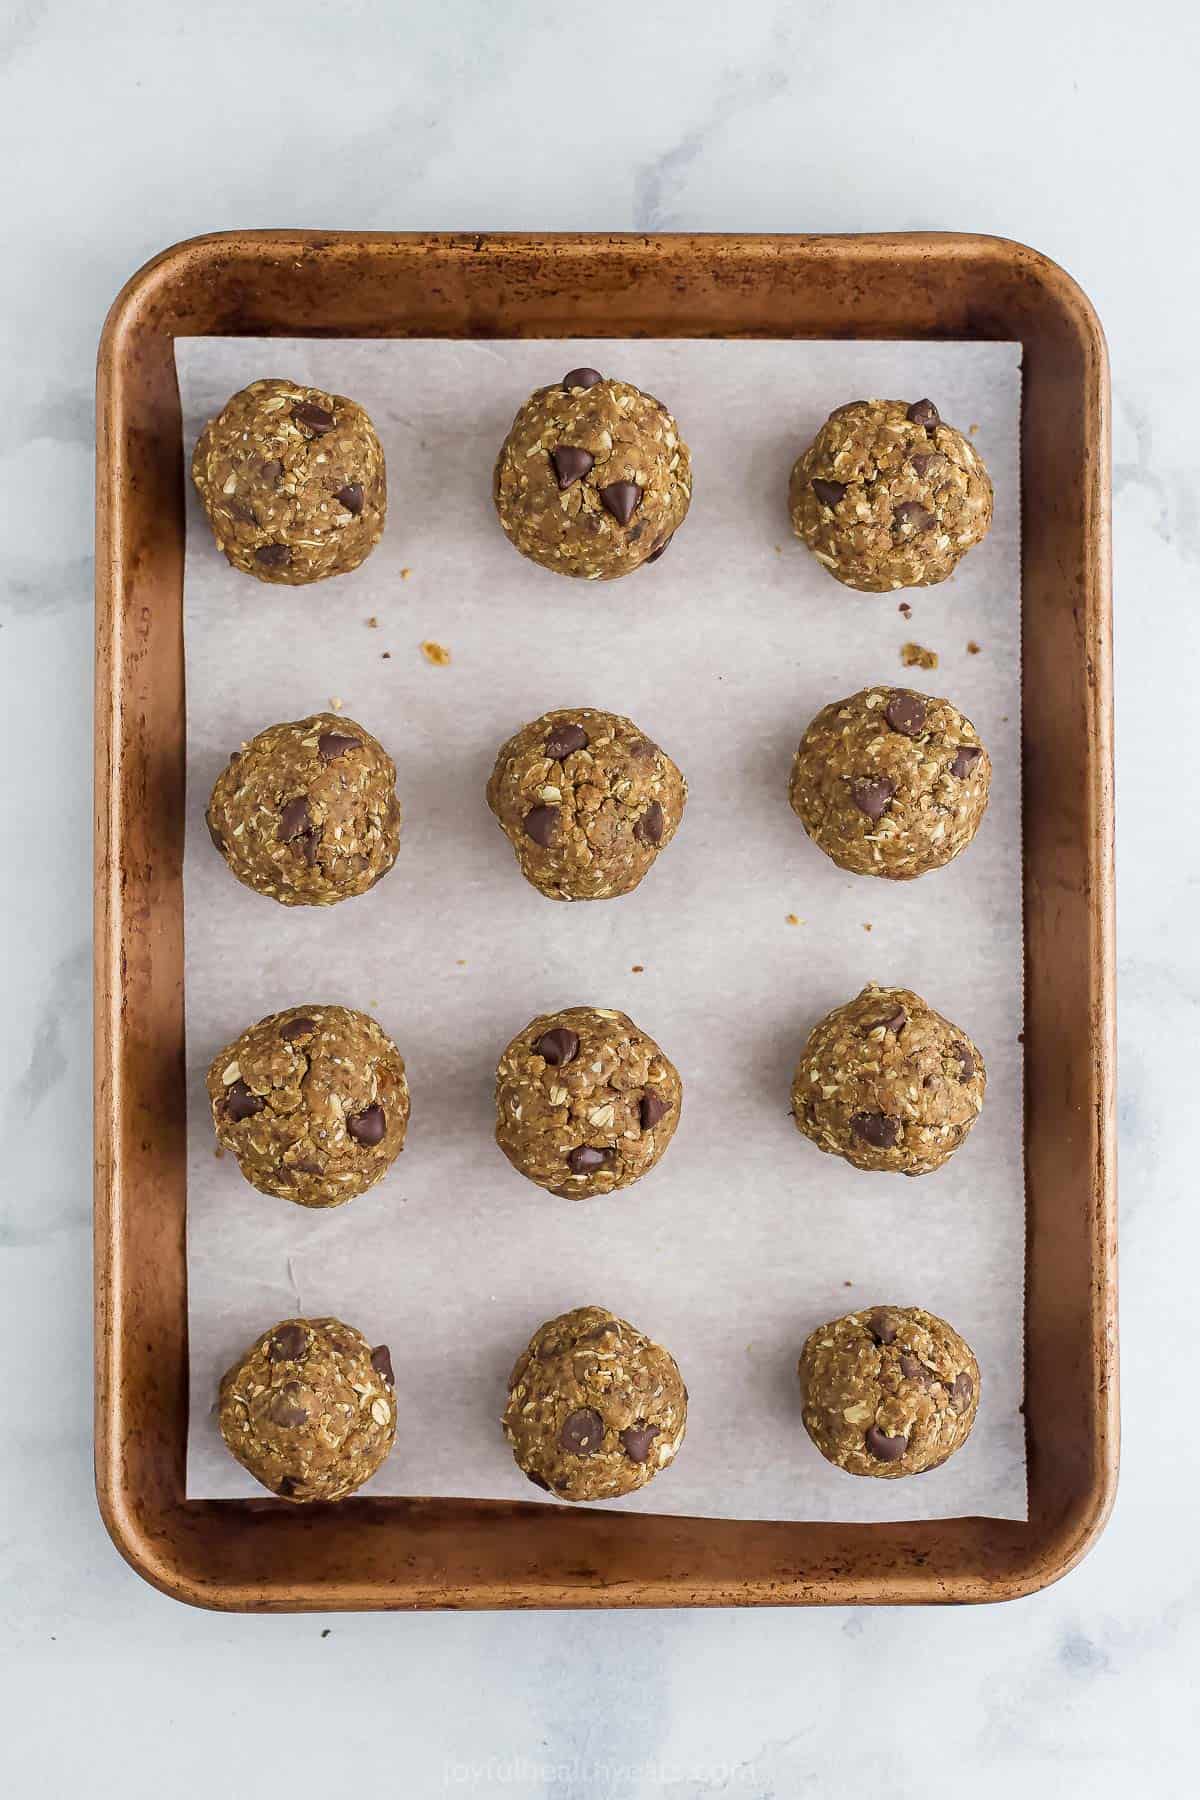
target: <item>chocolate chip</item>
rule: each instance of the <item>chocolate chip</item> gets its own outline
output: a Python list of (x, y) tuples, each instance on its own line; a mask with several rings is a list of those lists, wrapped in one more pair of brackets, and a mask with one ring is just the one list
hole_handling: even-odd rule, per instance
[(286, 1428), (295, 1428), (308, 1423), (309, 1415), (307, 1407), (296, 1400), (302, 1391), (299, 1383), (293, 1381), (286, 1383), (272, 1395), (265, 1409), (268, 1419), (276, 1425)]
[(534, 1045), (535, 1053), (540, 1055), (549, 1066), (562, 1067), (574, 1060), (579, 1051), (579, 1038), (575, 1032), (565, 1027), (555, 1027), (544, 1033)]
[(307, 796), (299, 796), (287, 802), (280, 812), (279, 834), (286, 842), (297, 838), (312, 830), (312, 819)]
[(297, 1479), (289, 1475), (285, 1475), (280, 1479), (277, 1490), (278, 1494), (282, 1497), (292, 1498), (299, 1490), (300, 1484)]
[(318, 753), (322, 761), (328, 762), (336, 759), (358, 747), (362, 741), (351, 735), (327, 732), (319, 736), (317, 745)]
[(858, 780), (851, 786), (851, 797), (856, 807), (872, 821), (877, 821), (882, 817), (895, 793), (895, 783), (886, 777)]
[(346, 1123), (347, 1133), (358, 1143), (367, 1147), (375, 1146), (383, 1140), (386, 1129), (386, 1121), (383, 1109), (380, 1105), (376, 1104), (369, 1107), (361, 1113), (347, 1118)]
[(881, 1462), (893, 1462), (900, 1459), (907, 1448), (907, 1439), (904, 1435), (889, 1436), (873, 1425), (865, 1433), (865, 1446), (870, 1455)]
[(594, 1454), (601, 1448), (604, 1432), (603, 1420), (598, 1412), (591, 1408), (581, 1408), (570, 1413), (564, 1421), (559, 1434), (559, 1447), (565, 1451), (581, 1456)]
[(292, 1172), (320, 1176), (323, 1172), (321, 1165), (313, 1161), (297, 1161), (291, 1165)]
[(646, 557), (642, 566), (647, 566), (655, 562), (665, 554), (673, 539), (673, 532)]
[(247, 502), (239, 499), (232, 499), (225, 502), (225, 509), (234, 518), (244, 523), (257, 524), (257, 517), (252, 508)]
[(254, 558), (265, 567), (285, 567), (291, 561), (291, 551), (289, 547), (280, 543), (270, 543), (257, 547)]
[(335, 421), (334, 415), (325, 409), (311, 402), (297, 403), (292, 409), (292, 417), (307, 430), (316, 436), (323, 435), (334, 427)]
[(384, 1343), (372, 1349), (370, 1360), (372, 1368), (378, 1373), (387, 1384), (394, 1387), (395, 1381), (394, 1371), (389, 1347)]
[(903, 501), (893, 508), (893, 530), (906, 530), (914, 534), (928, 530), (936, 523), (935, 516), (928, 508), (915, 501)]
[(936, 453), (930, 452), (918, 452), (911, 455), (909, 459), (910, 463), (918, 477), (923, 479), (926, 475), (929, 468), (936, 459)]
[(549, 848), (558, 825), (560, 810), (558, 806), (550, 805), (539, 805), (525, 815), (523, 826), (526, 836), (541, 847)]
[(981, 747), (964, 745), (959, 747), (951, 766), (951, 772), (955, 777), (962, 779), (967, 778), (982, 755)]
[(564, 761), (566, 757), (587, 747), (589, 740), (587, 732), (577, 722), (565, 721), (558, 724), (553, 728), (544, 746), (545, 755), (554, 761)]
[(283, 465), (281, 461), (273, 459), (262, 463), (259, 470), (260, 476), (264, 481), (273, 484), (279, 479), (283, 472)]
[(563, 377), (562, 386), (566, 389), (578, 388), (589, 389), (601, 381), (603, 377), (597, 370), (587, 367), (579, 367), (571, 370)]
[(544, 1479), (541, 1475), (535, 1472), (526, 1470), (524, 1472), (528, 1480), (540, 1489), (546, 1492), (552, 1492), (549, 1482)]
[(581, 448), (560, 444), (550, 453), (559, 489), (565, 490), (588, 474), (594, 464), (594, 455)]
[(891, 694), (884, 713), (886, 721), (893, 731), (914, 739), (924, 727), (927, 711), (926, 703), (922, 697), (908, 690), (896, 690)]
[(648, 1090), (642, 1097), (639, 1108), (640, 1127), (644, 1131), (651, 1130), (666, 1116), (670, 1109), (668, 1104), (660, 1095)]
[(660, 1427), (642, 1422), (624, 1429), (619, 1434), (620, 1442), (628, 1459), (635, 1464), (644, 1464), (649, 1456), (654, 1439), (660, 1432)]
[(898, 1034), (907, 1025), (907, 1015), (903, 1008), (897, 1005), (887, 1016), (879, 1018), (871, 1022), (865, 1029), (867, 1035), (879, 1028)]
[(345, 485), (337, 491), (334, 497), (344, 508), (354, 516), (358, 516), (362, 513), (364, 502), (364, 491), (362, 485), (357, 483), (351, 483)]
[(613, 1154), (611, 1150), (584, 1145), (573, 1148), (566, 1159), (572, 1172), (577, 1175), (587, 1175), (599, 1170), (609, 1163)]
[(605, 509), (623, 526), (628, 524), (642, 500), (642, 489), (635, 482), (623, 480), (609, 484), (600, 490), (600, 499)]
[(662, 807), (658, 800), (653, 800), (635, 825), (635, 834), (644, 843), (655, 846), (661, 843), (664, 831), (665, 821)]
[(853, 1115), (850, 1120), (850, 1127), (853, 1134), (863, 1142), (874, 1148), (887, 1149), (894, 1148), (901, 1138), (902, 1121), (897, 1117), (877, 1112), (862, 1112)]
[(904, 1354), (899, 1359), (900, 1372), (904, 1378), (915, 1381), (923, 1387), (928, 1388), (937, 1378), (932, 1371), (912, 1355)]
[(878, 1345), (890, 1345), (896, 1339), (897, 1327), (894, 1315), (881, 1307), (873, 1311), (867, 1320), (867, 1328)]
[(273, 1334), (268, 1344), (268, 1360), (272, 1363), (283, 1361), (299, 1361), (308, 1353), (308, 1333), (302, 1325), (290, 1323), (282, 1326)]
[(237, 1080), (226, 1090), (224, 1106), (226, 1117), (233, 1122), (240, 1122), (261, 1112), (266, 1104), (265, 1098), (254, 1093), (243, 1080)]
[(959, 1079), (965, 1082), (971, 1079), (975, 1072), (975, 1061), (970, 1049), (965, 1042), (959, 1041), (952, 1046), (953, 1054), (957, 1057), (960, 1065), (960, 1072)]
[(815, 478), (811, 481), (812, 490), (821, 504), (832, 509), (841, 501), (846, 491), (847, 484), (834, 480)]
[(913, 403), (908, 407), (906, 416), (909, 421), (928, 430), (934, 430), (940, 422), (940, 417), (937, 409), (932, 401), (926, 398)]
[(950, 1391), (950, 1402), (952, 1410), (957, 1414), (961, 1414), (968, 1410), (974, 1395), (974, 1386), (971, 1376), (964, 1371), (957, 1375)]

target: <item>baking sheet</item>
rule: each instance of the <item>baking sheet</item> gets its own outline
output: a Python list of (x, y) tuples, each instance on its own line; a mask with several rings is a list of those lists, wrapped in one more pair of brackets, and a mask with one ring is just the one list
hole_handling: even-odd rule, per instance
[[(305, 590), (263, 585), (231, 570), (217, 552), (189, 482), (185, 587), (189, 778), (185, 886), (188, 1080), (189, 1496), (262, 1495), (221, 1445), (213, 1404), (220, 1373), (259, 1332), (283, 1316), (335, 1313), (391, 1346), (398, 1377), (398, 1444), (366, 1492), (544, 1500), (516, 1469), (498, 1426), (510, 1365), (542, 1319), (586, 1302), (607, 1305), (671, 1348), (690, 1388), (689, 1433), (675, 1464), (620, 1509), (707, 1517), (855, 1520), (1026, 1515), (1022, 1382), (1024, 1207), (1022, 1142), (1018, 487), (1020, 345), (691, 341), (338, 341), (177, 339), (185, 461), (204, 422), (251, 379), (278, 374), (355, 396), (372, 414), (387, 453), (391, 512), (383, 541), (359, 571)], [(584, 363), (614, 371), (667, 401), (694, 453), (695, 492), (689, 517), (662, 561), (614, 584), (571, 583), (523, 560), (500, 533), (489, 498), (492, 463), (515, 410), (531, 390)], [(290, 1004), (337, 1001), (376, 1015), (406, 1057), (414, 1107), (406, 1150), (382, 1185), (334, 1212), (310, 1212), (254, 1191), (215, 1150), (202, 1079), (211, 1057), (251, 1021)], [(980, 449), (997, 486), (994, 528), (947, 585), (893, 596), (859, 596), (837, 585), (790, 533), (785, 494), (791, 463), (833, 406), (860, 395), (930, 396)], [(878, 681), (945, 694), (973, 719), (994, 758), (991, 806), (974, 846), (948, 869), (897, 885), (844, 875), (812, 848), (786, 802), (789, 762), (804, 726), (822, 704)], [(396, 760), (405, 821), (398, 865), (371, 894), (329, 909), (285, 909), (236, 884), (206, 838), (203, 805), (230, 750), (268, 724), (338, 706), (377, 734)], [(685, 770), (691, 795), (681, 832), (634, 896), (584, 905), (552, 904), (526, 885), (483, 793), (498, 744), (530, 717), (575, 704), (630, 714)], [(581, 1002), (626, 1010), (673, 1058), (686, 1084), (681, 1124), (661, 1165), (625, 1192), (576, 1205), (545, 1194), (512, 1171), (492, 1141), (494, 1067), (504, 1045), (534, 1014)], [(987, 1056), (988, 1099), (969, 1141), (941, 1172), (913, 1181), (857, 1172), (801, 1139), (788, 1115), (790, 1075), (809, 1028), (869, 980), (911, 986), (972, 1034)], [(857, 1481), (822, 1461), (802, 1429), (795, 1361), (806, 1333), (842, 1312), (882, 1302), (921, 1305), (949, 1319), (976, 1349), (983, 1375), (979, 1420), (964, 1450), (920, 1481)], [(939, 653), (936, 674), (901, 667), (906, 640)], [(430, 639), (451, 651), (443, 668), (421, 654)]]

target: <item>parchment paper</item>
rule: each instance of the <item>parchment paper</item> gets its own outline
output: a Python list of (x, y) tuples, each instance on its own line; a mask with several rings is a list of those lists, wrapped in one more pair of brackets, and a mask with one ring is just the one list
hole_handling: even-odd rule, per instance
[[(212, 1407), (220, 1373), (259, 1332), (286, 1314), (337, 1314), (391, 1346), (398, 1375), (398, 1445), (370, 1492), (536, 1499), (498, 1430), (510, 1365), (542, 1319), (582, 1303), (604, 1303), (670, 1347), (691, 1390), (688, 1437), (673, 1467), (620, 1507), (681, 1515), (862, 1520), (1027, 1513), (1021, 1402), (1024, 1210), (1022, 1157), (1017, 345), (755, 342), (336, 342), (179, 339), (185, 458), (205, 420), (250, 379), (277, 373), (357, 397), (374, 417), (387, 453), (391, 512), (382, 544), (357, 573), (305, 589), (260, 584), (226, 567), (189, 487), (185, 604), (188, 724), (186, 899), (189, 1116), (190, 1495), (262, 1493), (222, 1449)], [(583, 363), (618, 372), (670, 404), (694, 453), (695, 496), (689, 517), (662, 561), (617, 583), (573, 583), (522, 560), (497, 528), (490, 497), (491, 465), (515, 410), (532, 389)], [(407, 1149), (382, 1185), (334, 1212), (311, 1212), (255, 1192), (214, 1148), (202, 1077), (216, 1050), (264, 1013), (307, 1001), (341, 1002), (376, 1015), (406, 1055), (414, 1104)], [(977, 444), (996, 481), (995, 526), (948, 585), (898, 596), (859, 596), (837, 585), (790, 533), (785, 494), (791, 462), (833, 406), (855, 396), (929, 396)], [(872, 682), (905, 683), (950, 697), (975, 721), (994, 759), (991, 807), (974, 846), (949, 868), (907, 885), (843, 875), (811, 846), (786, 803), (787, 770), (802, 729), (820, 706)], [(327, 910), (282, 908), (235, 883), (206, 839), (202, 809), (227, 753), (266, 725), (340, 702), (394, 754), (406, 820), (398, 865), (371, 894)], [(669, 750), (689, 778), (691, 798), (680, 834), (633, 897), (572, 907), (546, 901), (524, 882), (483, 798), (500, 741), (544, 709), (578, 703), (628, 713)], [(493, 1081), (498, 1052), (535, 1013), (582, 1001), (626, 1010), (662, 1044), (685, 1078), (683, 1120), (663, 1163), (629, 1191), (577, 1205), (546, 1195), (512, 1171), (493, 1143)], [(811, 1024), (871, 979), (911, 986), (976, 1037), (988, 1060), (988, 1099), (971, 1139), (945, 1169), (914, 1181), (857, 1172), (801, 1139), (788, 1115), (790, 1074)], [(983, 1374), (979, 1421), (964, 1451), (920, 1481), (854, 1480), (822, 1461), (802, 1429), (795, 1365), (802, 1339), (817, 1323), (876, 1302), (921, 1305), (951, 1320), (977, 1351)], [(939, 652), (936, 674), (901, 668), (906, 639)], [(432, 667), (419, 649), (430, 638), (450, 648), (450, 666)]]

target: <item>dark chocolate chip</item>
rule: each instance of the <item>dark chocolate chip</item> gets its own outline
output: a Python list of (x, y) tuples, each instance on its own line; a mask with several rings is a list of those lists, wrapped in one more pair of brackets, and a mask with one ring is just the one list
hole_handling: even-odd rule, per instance
[(860, 399), (840, 405), (829, 414), (831, 419), (840, 417), (869, 405), (869, 401)]
[(957, 1375), (950, 1391), (950, 1402), (952, 1410), (957, 1414), (961, 1414), (968, 1410), (974, 1395), (974, 1386), (971, 1376), (964, 1371)]
[(264, 1098), (254, 1093), (243, 1080), (237, 1080), (226, 1090), (224, 1103), (226, 1117), (233, 1122), (240, 1122), (245, 1119), (256, 1115), (264, 1109), (266, 1103)]
[(975, 1060), (969, 1047), (965, 1042), (959, 1041), (952, 1046), (953, 1054), (957, 1057), (960, 1067), (959, 1079), (965, 1082), (970, 1080), (975, 1072)]
[(936, 452), (918, 452), (911, 455), (909, 460), (918, 477), (924, 478), (936, 457)]
[(904, 1353), (899, 1360), (899, 1365), (902, 1376), (906, 1379), (913, 1380), (927, 1389), (937, 1378), (935, 1374), (915, 1357)]
[(292, 1498), (299, 1490), (300, 1484), (297, 1479), (289, 1475), (285, 1475), (280, 1479), (277, 1491), (281, 1497)]
[(275, 1425), (289, 1429), (300, 1427), (308, 1423), (309, 1413), (306, 1406), (297, 1402), (297, 1397), (301, 1392), (300, 1383), (288, 1382), (270, 1398), (265, 1410), (268, 1418)]
[(896, 1006), (887, 1016), (879, 1018), (871, 1022), (865, 1029), (868, 1036), (871, 1031), (881, 1028), (897, 1034), (904, 1029), (907, 1023), (907, 1015), (902, 1007)]
[(924, 726), (927, 710), (925, 700), (919, 695), (907, 690), (894, 690), (891, 695), (884, 712), (886, 721), (893, 731), (911, 738), (918, 736)]
[(904, 1435), (890, 1436), (873, 1425), (865, 1433), (865, 1443), (868, 1453), (877, 1460), (884, 1462), (893, 1462), (898, 1460), (904, 1455), (908, 1440)]
[(863, 1142), (874, 1148), (887, 1149), (895, 1147), (901, 1138), (902, 1122), (898, 1117), (876, 1112), (863, 1111), (853, 1115), (850, 1120), (850, 1127), (853, 1134)]
[(550, 805), (539, 805), (526, 814), (523, 823), (525, 834), (540, 847), (549, 848), (558, 825), (560, 810), (558, 806)]
[(312, 819), (307, 796), (299, 796), (287, 802), (281, 810), (279, 832), (280, 837), (287, 841), (300, 837), (312, 829)]
[(897, 1327), (894, 1315), (885, 1309), (877, 1308), (870, 1315), (867, 1322), (868, 1330), (878, 1345), (890, 1345), (896, 1339)]
[(969, 776), (975, 765), (983, 754), (980, 746), (959, 746), (951, 766), (951, 774), (960, 779), (964, 779)]
[(628, 1459), (635, 1464), (643, 1464), (647, 1461), (654, 1439), (660, 1432), (660, 1427), (642, 1422), (624, 1429), (619, 1434), (620, 1442)]
[(234, 518), (244, 523), (257, 524), (257, 517), (252, 508), (247, 502), (235, 498), (225, 502), (225, 510)]
[(316, 436), (323, 435), (334, 427), (335, 419), (333, 414), (314, 403), (305, 401), (297, 404), (292, 408), (292, 417), (307, 430)]
[(906, 416), (909, 421), (928, 430), (934, 430), (940, 422), (938, 410), (932, 401), (926, 398), (913, 403), (908, 407)]
[(288, 1323), (279, 1328), (272, 1336), (268, 1344), (268, 1358), (271, 1363), (283, 1361), (300, 1361), (307, 1353), (309, 1340), (307, 1332), (303, 1326), (295, 1323)]
[(582, 448), (565, 445), (559, 445), (550, 453), (559, 489), (565, 490), (588, 474), (594, 464), (594, 456)]
[(936, 523), (935, 514), (917, 501), (902, 501), (893, 510), (893, 529), (897, 531), (908, 531), (915, 534), (929, 529)]
[(565, 1027), (556, 1027), (547, 1031), (539, 1038), (534, 1047), (535, 1053), (540, 1055), (549, 1066), (562, 1067), (574, 1060), (579, 1051), (579, 1038), (575, 1032)]
[(375, 1146), (384, 1138), (386, 1130), (386, 1121), (383, 1109), (380, 1105), (376, 1104), (369, 1107), (361, 1113), (347, 1118), (346, 1127), (349, 1134), (357, 1143), (367, 1147)]
[(552, 730), (544, 746), (545, 755), (552, 760), (561, 762), (568, 756), (587, 747), (589, 740), (587, 732), (577, 722), (565, 721), (557, 724)]
[(668, 1104), (660, 1095), (648, 1090), (642, 1097), (639, 1109), (640, 1126), (643, 1131), (650, 1131), (666, 1116), (670, 1109)]
[(646, 557), (642, 566), (647, 566), (655, 562), (664, 555), (671, 543), (674, 534), (672, 533)]
[(283, 472), (283, 465), (281, 461), (273, 459), (262, 463), (259, 472), (262, 479), (267, 482), (273, 484), (279, 479)]
[(846, 491), (847, 484), (838, 481), (815, 477), (811, 482), (812, 490), (821, 504), (832, 509), (841, 501)]
[(361, 740), (354, 736), (332, 732), (327, 732), (319, 735), (317, 747), (320, 758), (326, 762), (337, 759), (360, 746)]
[(623, 480), (609, 484), (600, 490), (600, 499), (605, 509), (622, 527), (629, 523), (642, 500), (642, 489), (636, 482)]
[(284, 567), (291, 561), (291, 551), (288, 546), (280, 543), (270, 543), (256, 547), (255, 558), (261, 564), (267, 567)]
[(601, 1447), (604, 1433), (604, 1425), (600, 1414), (594, 1408), (580, 1408), (568, 1414), (561, 1427), (559, 1437), (559, 1448), (579, 1456), (595, 1454)]
[(886, 777), (858, 780), (851, 786), (851, 797), (856, 807), (872, 821), (877, 821), (882, 817), (895, 793), (895, 784)]
[(620, 1330), (616, 1321), (610, 1319), (582, 1334), (577, 1341), (581, 1344), (598, 1341)]
[(372, 1368), (379, 1374), (388, 1385), (394, 1387), (395, 1381), (394, 1371), (389, 1347), (384, 1343), (372, 1349), (370, 1360)]
[(337, 491), (334, 497), (344, 508), (354, 516), (361, 515), (364, 503), (364, 491), (362, 485), (357, 483), (350, 483), (345, 485)]
[(578, 388), (589, 389), (603, 379), (602, 375), (597, 370), (587, 367), (579, 367), (571, 370), (563, 377), (562, 386), (566, 389)]
[(654, 799), (639, 819), (634, 832), (643, 843), (655, 846), (660, 845), (664, 833), (665, 821), (662, 805)]
[(577, 1175), (585, 1175), (593, 1173), (606, 1166), (612, 1158), (612, 1151), (582, 1144), (572, 1149), (567, 1159), (571, 1172)]
[(323, 1171), (320, 1165), (313, 1161), (298, 1161), (291, 1165), (292, 1172), (313, 1175), (321, 1175)]
[(552, 1492), (549, 1482), (544, 1479), (541, 1475), (535, 1472), (526, 1470), (524, 1472), (530, 1482), (540, 1489), (546, 1492)]

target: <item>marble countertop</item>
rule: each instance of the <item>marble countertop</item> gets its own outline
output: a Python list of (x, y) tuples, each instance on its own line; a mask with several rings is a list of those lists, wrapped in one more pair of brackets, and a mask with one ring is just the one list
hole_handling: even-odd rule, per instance
[[(1200, 1663), (1195, 1491), (1200, 1472), (1190, 1285), (1200, 1245), (1193, 1154), (1200, 983), (1200, 848), (1191, 833), (1192, 654), (1200, 648), (1200, 513), (1187, 438), (1200, 391), (1193, 310), (1200, 279), (1192, 141), (1200, 25), (1184, 1), (1015, 0), (938, 17), (867, 0), (709, 8), (674, 0), (618, 15), (453, 0), (439, 8), (154, 0), (13, 0), (0, 11), (0, 156), (3, 184), (0, 679), (8, 748), (1, 798), (0, 924), (6, 949), (0, 1085), (6, 1161), (0, 1188), (0, 1313), (8, 1442), (0, 1468), (0, 1708), (10, 1793), (198, 1797), (288, 1790), (605, 1796), (836, 1793), (856, 1782), (897, 1795), (1005, 1797), (1019, 1784), (1106, 1796), (1194, 1782), (1192, 1706)], [(109, 1547), (93, 1502), (90, 1448), (90, 755), (93, 355), (105, 308), (127, 275), (161, 246), (211, 228), (284, 224), (408, 228), (847, 230), (944, 226), (1016, 236), (1064, 263), (1095, 301), (1112, 343), (1116, 513), (1120, 920), (1124, 1474), (1112, 1524), (1083, 1566), (1050, 1591), (1008, 1607), (959, 1610), (243, 1619), (188, 1611), (143, 1586)]]

